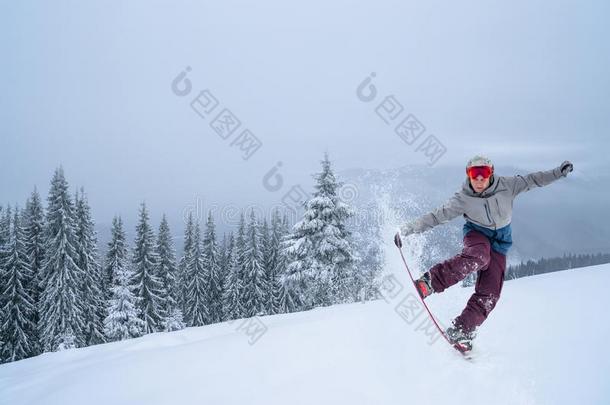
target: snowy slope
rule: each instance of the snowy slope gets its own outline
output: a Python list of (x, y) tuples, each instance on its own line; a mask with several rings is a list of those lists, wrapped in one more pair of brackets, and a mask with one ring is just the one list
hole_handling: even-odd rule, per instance
[[(406, 288), (393, 299), (329, 307), (306, 312), (260, 318), (268, 329), (253, 345), (245, 332), (237, 330), (239, 322), (220, 324), (168, 333), (153, 334), (134, 340), (54, 353), (0, 366), (0, 403), (13, 405), (132, 404), (370, 404), (606, 404), (610, 403), (610, 351), (607, 340), (610, 333), (607, 311), (610, 301), (606, 286), (610, 285), (610, 264), (549, 274), (506, 282), (502, 299), (480, 332), (473, 362), (467, 362), (440, 340), (430, 346), (424, 331), (416, 331), (417, 323), (408, 324), (393, 309), (410, 291)], [(470, 293), (469, 289), (456, 287), (441, 295), (431, 297), (430, 304), (443, 321), (458, 313)], [(407, 283), (403, 273), (399, 271), (400, 281)]]

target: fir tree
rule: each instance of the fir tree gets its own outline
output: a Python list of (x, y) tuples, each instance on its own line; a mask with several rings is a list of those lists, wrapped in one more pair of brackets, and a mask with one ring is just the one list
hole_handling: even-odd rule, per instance
[(10, 206), (7, 206), (5, 210), (1, 205), (0, 208), (0, 285), (4, 285), (6, 281), (1, 278), (2, 274), (2, 270), (5, 257), (9, 254), (10, 249), (11, 227), (11, 211)]
[(106, 294), (106, 300), (109, 301), (112, 295), (111, 288), (117, 285), (114, 278), (118, 271), (117, 269), (123, 269), (127, 267), (128, 255), (128, 249), (126, 240), (126, 236), (124, 231), (122, 218), (119, 216), (115, 216), (112, 221), (111, 234), (111, 239), (108, 243), (104, 263), (103, 276)]
[(10, 230), (11, 222), (11, 210), (8, 205), (4, 211), (2, 206), (0, 206), (0, 247), (4, 247), (2, 253), (6, 254), (7, 253), (11, 235), (11, 228)]
[(209, 212), (202, 244), (203, 264), (205, 272), (207, 291), (207, 307), (209, 311), (209, 318), (206, 323), (220, 322), (223, 318), (222, 297), (222, 286), (223, 282), (220, 271), (220, 259), (216, 240), (215, 227), (211, 212)]
[(199, 224), (194, 225), (192, 244), (187, 255), (188, 259), (185, 265), (185, 285), (186, 289), (185, 296), (185, 318), (187, 326), (203, 326), (210, 317), (210, 312), (208, 308), (207, 281), (205, 272), (201, 240), (201, 232)]
[[(6, 274), (4, 268), (5, 259), (9, 254), (10, 249), (11, 225), (10, 207), (7, 206), (5, 211), (1, 205), (0, 207), (0, 286), (6, 285), (8, 282), (5, 278)], [(4, 318), (3, 312), (2, 288), (0, 287), (0, 323)], [(0, 328), (0, 363), (3, 362), (1, 346), (3, 343), (3, 335)]]
[[(39, 194), (35, 188), (26, 203), (26, 207), (23, 216), (26, 252), (31, 270), (32, 278), (26, 282), (27, 289), (35, 305), (34, 324), (38, 325), (40, 318), (38, 304), (41, 293), (41, 279), (44, 260), (44, 211)], [(36, 329), (33, 343), (36, 347), (36, 355), (41, 352), (40, 342), (38, 338)]]
[(184, 315), (186, 312), (186, 304), (185, 300), (186, 294), (186, 266), (191, 260), (190, 256), (193, 252), (194, 224), (193, 216), (191, 212), (189, 212), (184, 234), (183, 253), (179, 263), (178, 272), (178, 288), (179, 292), (178, 299), (178, 303)]
[(138, 298), (138, 307), (145, 325), (144, 329), (145, 333), (152, 333), (164, 330), (163, 320), (165, 319), (163, 297), (164, 296), (162, 282), (156, 275), (157, 257), (155, 253), (155, 241), (153, 232), (149, 223), (149, 217), (144, 203), (142, 203), (139, 215), (139, 220), (136, 230), (136, 238), (134, 244), (132, 261), (134, 274), (136, 294)]
[(0, 321), (1, 339), (2, 343), (0, 357), (3, 361), (16, 361), (36, 354), (35, 333), (35, 308), (33, 300), (27, 288), (27, 284), (32, 278), (31, 270), (26, 250), (24, 230), (19, 210), (16, 208), (11, 234), (1, 267), (3, 284), (0, 291), (2, 299), (0, 300), (2, 317)]
[(104, 331), (107, 338), (112, 341), (117, 341), (137, 337), (143, 334), (145, 326), (144, 322), (139, 316), (136, 304), (137, 300), (131, 289), (131, 284), (133, 280), (133, 275), (130, 269), (125, 233), (123, 229), (121, 217), (113, 217), (111, 240), (108, 244), (108, 250), (106, 256), (106, 272), (111, 274), (109, 278), (109, 287), (110, 295), (107, 307), (107, 316), (104, 320)]
[(83, 274), (80, 290), (80, 302), (83, 308), (84, 324), (84, 337), (86, 346), (98, 344), (105, 342), (103, 321), (106, 316), (105, 299), (106, 295), (103, 290), (103, 278), (97, 250), (97, 238), (93, 220), (91, 216), (89, 203), (82, 187), (80, 193), (76, 195), (76, 250), (78, 257), (77, 263)]
[(164, 311), (165, 315), (164, 324), (164, 330), (169, 331), (179, 330), (184, 328), (182, 312), (178, 305), (177, 299), (178, 295), (177, 275), (178, 271), (176, 264), (175, 252), (168, 222), (164, 214), (159, 227), (156, 249), (156, 253), (158, 260), (156, 274), (162, 282), (163, 290), (165, 295), (164, 300)]
[(10, 239), (10, 216), (9, 218), (8, 223), (8, 227), (7, 229), (6, 222), (6, 213), (3, 206), (0, 206), (0, 246), (6, 248)]
[(345, 223), (354, 212), (337, 197), (337, 189), (341, 184), (336, 181), (328, 156), (326, 154), (322, 164), (322, 172), (314, 176), (316, 180), (315, 191), (312, 198), (305, 203), (305, 212), (302, 220), (295, 225), (291, 235), (284, 245), (290, 257), (284, 280), (290, 288), (299, 294), (299, 298), (304, 304), (303, 310), (317, 306), (348, 301), (353, 269), (353, 256), (350, 235)]
[(272, 238), (267, 220), (265, 217), (259, 227), (260, 238), (261, 258), (264, 282), (266, 289), (263, 293), (263, 301), (266, 314), (274, 314), (276, 306), (274, 302), (273, 287), (273, 277), (275, 262), (275, 252), (273, 251)]
[(229, 277), (230, 265), (231, 258), (233, 246), (234, 242), (231, 235), (227, 236), (227, 234), (223, 232), (223, 238), (222, 243), (220, 246), (219, 253), (220, 273), (222, 281), (222, 287), (223, 285), (221, 296), (222, 313), (222, 317), (221, 321), (227, 320), (227, 317), (225, 313), (224, 297), (227, 286), (227, 281)]
[(243, 275), (244, 279), (243, 288), (243, 293), (245, 316), (249, 317), (259, 315), (265, 315), (266, 304), (265, 300), (267, 292), (269, 288), (266, 278), (263, 266), (262, 253), (260, 245), (260, 238), (259, 229), (253, 209), (250, 214), (250, 219), (247, 230), (244, 250), (243, 255)]
[(224, 320), (230, 320), (238, 319), (244, 316), (244, 309), (242, 303), (241, 293), (243, 289), (242, 278), (242, 261), (241, 250), (238, 246), (243, 246), (244, 240), (244, 221), (242, 214), (236, 243), (233, 234), (230, 235), (229, 244), (229, 252), (227, 256), (228, 263), (225, 278), (223, 294), (223, 298)]
[(282, 219), (278, 210), (275, 210), (272, 219), (271, 227), (270, 244), (271, 257), (269, 261), (271, 270), (271, 292), (274, 314), (293, 312), (297, 310), (298, 304), (294, 295), (287, 289), (282, 281), (282, 276), (286, 273), (287, 261), (286, 254), (282, 248), (282, 244), (288, 233), (288, 221), (286, 215)]
[(45, 255), (42, 269), (41, 284), (42, 290), (39, 303), (40, 319), (38, 327), (39, 335), (44, 351), (51, 351), (73, 347), (82, 347), (85, 342), (83, 331), (84, 327), (83, 311), (78, 299), (80, 295), (79, 290), (83, 276), (82, 272), (78, 265), (79, 258), (75, 246), (76, 242), (75, 215), (73, 202), (68, 191), (68, 185), (65, 179), (62, 167), (56, 170), (52, 180), (48, 198), (47, 211), (44, 234), (45, 240), (44, 249)]

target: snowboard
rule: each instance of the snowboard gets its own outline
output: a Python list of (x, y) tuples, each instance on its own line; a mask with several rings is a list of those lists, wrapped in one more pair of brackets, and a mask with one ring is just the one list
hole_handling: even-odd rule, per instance
[(416, 294), (420, 299), (430, 318), (440, 333), (451, 347), (453, 347), (457, 352), (461, 354), (464, 359), (468, 360), (472, 360), (472, 356), (471, 351), (466, 347), (458, 343), (453, 343), (449, 338), (445, 332), (439, 325), (434, 316), (428, 307), (424, 300), (419, 293), (415, 284), (415, 280), (407, 264), (402, 251), (402, 242), (397, 234), (395, 239), (395, 243), (399, 250), (402, 260), (412, 282), (412, 284), (416, 291)]

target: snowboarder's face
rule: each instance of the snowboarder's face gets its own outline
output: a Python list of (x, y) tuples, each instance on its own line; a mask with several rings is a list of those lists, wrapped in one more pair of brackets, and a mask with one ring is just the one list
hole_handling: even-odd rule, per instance
[(480, 175), (475, 178), (470, 178), (471, 185), (473, 189), (476, 193), (479, 193), (483, 191), (489, 186), (490, 178), (491, 177), (485, 178), (481, 175)]

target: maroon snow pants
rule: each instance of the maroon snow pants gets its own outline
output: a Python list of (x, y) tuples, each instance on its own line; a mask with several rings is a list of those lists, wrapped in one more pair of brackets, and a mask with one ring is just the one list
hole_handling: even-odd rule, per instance
[(455, 325), (466, 332), (471, 332), (481, 325), (495, 306), (499, 298), (502, 289), (506, 263), (506, 256), (491, 249), (490, 241), (486, 236), (472, 229), (464, 237), (464, 246), (461, 253), (443, 262), (437, 264), (430, 269), (431, 283), (435, 292), (440, 292), (462, 280), (469, 274), (478, 271), (474, 294), (470, 297), (464, 310), (454, 321)]

